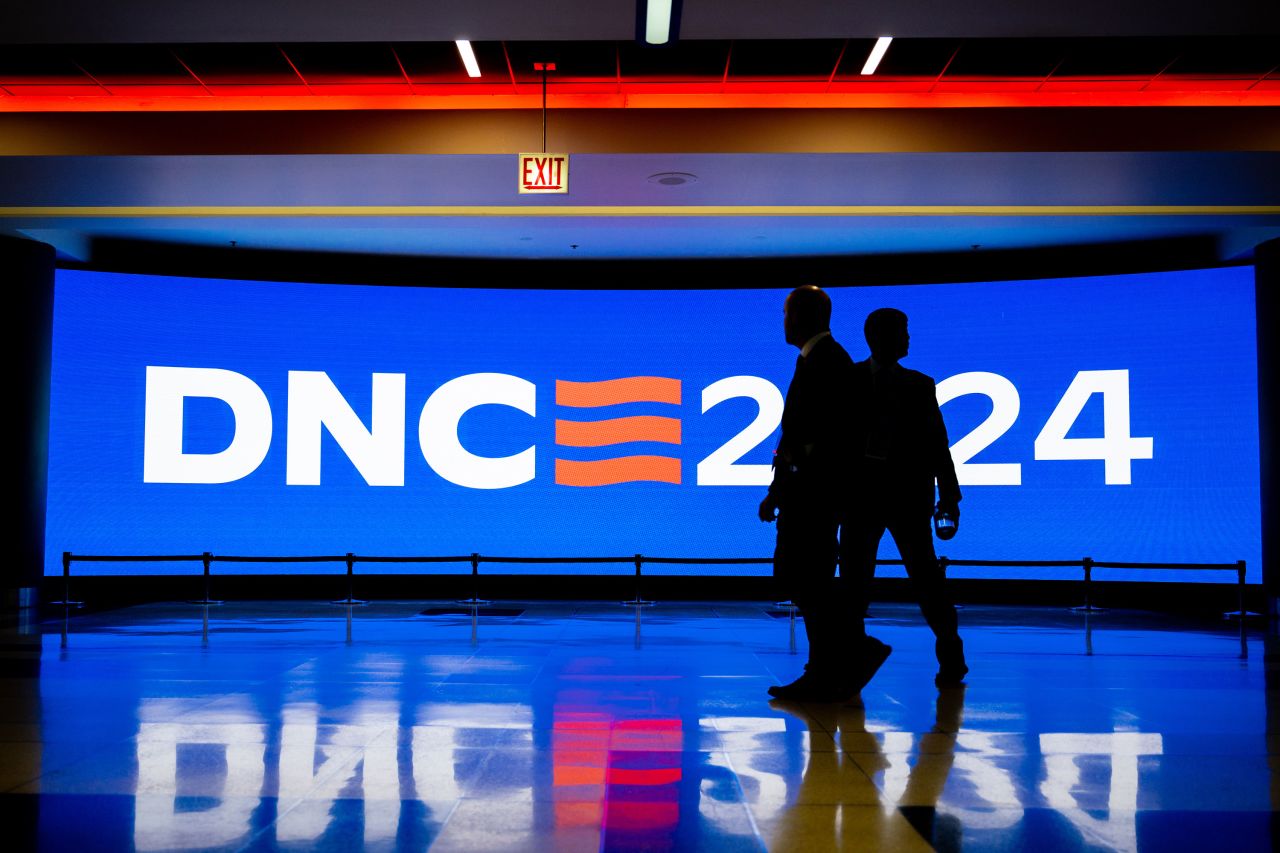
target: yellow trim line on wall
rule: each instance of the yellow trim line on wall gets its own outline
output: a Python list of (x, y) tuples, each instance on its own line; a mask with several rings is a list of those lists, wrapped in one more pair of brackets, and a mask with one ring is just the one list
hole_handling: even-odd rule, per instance
[(238, 217), (663, 217), (761, 217), (1020, 216), (1267, 216), (1280, 215), (1280, 205), (758, 205), (448, 205), (352, 206), (348, 205), (260, 206), (22, 206), (0, 207), (0, 218), (142, 218), (165, 217), (215, 218)]

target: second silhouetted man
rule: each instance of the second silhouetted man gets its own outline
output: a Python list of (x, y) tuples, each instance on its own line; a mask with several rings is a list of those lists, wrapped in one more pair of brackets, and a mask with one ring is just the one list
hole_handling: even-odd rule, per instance
[[(864, 634), (863, 615), (879, 542), (886, 530), (893, 535), (919, 594), (922, 610), (937, 639), (938, 685), (958, 684), (967, 672), (955, 617), (933, 549), (930, 522), (934, 508), (934, 483), (940, 487), (939, 508), (957, 518), (960, 495), (932, 379), (897, 364), (907, 351), (906, 315), (891, 308), (870, 314), (865, 328), (872, 358), (856, 364), (830, 334), (831, 302), (821, 289), (807, 285), (790, 293), (784, 307), (785, 340), (801, 350), (786, 398), (772, 484), (758, 511), (762, 521), (778, 521), (773, 574), (803, 614), (810, 657), (803, 675), (793, 683), (769, 688), (773, 696), (802, 701), (843, 701), (856, 695), (888, 657), (890, 647)], [(835, 577), (837, 563), (842, 563), (840, 583)]]

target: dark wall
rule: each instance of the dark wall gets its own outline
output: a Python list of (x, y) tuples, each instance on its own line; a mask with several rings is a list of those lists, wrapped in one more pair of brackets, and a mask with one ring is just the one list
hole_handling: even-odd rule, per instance
[(1222, 266), (1217, 238), (1210, 234), (1176, 238), (1034, 248), (899, 255), (663, 260), (522, 260), (397, 256), (214, 247), (108, 238), (94, 240), (88, 263), (66, 262), (65, 267), (111, 272), (293, 282), (408, 286), (454, 286), (460, 280), (498, 288), (625, 289), (788, 287), (810, 283), (827, 287), (1030, 279), (1154, 272)]
[(1280, 240), (1272, 240), (1256, 248), (1256, 281), (1260, 447), (1263, 583), (1272, 616), (1276, 615), (1275, 603), (1280, 596), (1280, 490), (1280, 457), (1275, 444), (1280, 435), (1280, 394), (1276, 385), (1280, 378), (1280, 341), (1276, 340), (1275, 330), (1280, 327)]
[[(554, 109), (549, 118), (549, 139), (555, 148), (580, 154), (735, 153), (1073, 152), (1236, 151), (1273, 152), (1280, 146), (1280, 111), (1273, 107), (1141, 107), (1016, 107), (945, 109), (804, 109)], [(537, 109), (473, 110), (376, 110), (53, 112), (0, 112), (0, 156), (334, 154), (492, 154), (521, 152), (540, 139), (541, 115)]]
[(12, 451), (18, 468), (16, 476), (9, 480), (7, 504), (13, 514), (12, 550), (0, 564), (0, 587), (7, 590), (37, 586), (43, 572), (48, 446), (47, 448), (53, 300), (54, 248), (44, 243), (0, 237), (0, 265), (10, 306), (7, 316), (9, 336), (15, 355), (12, 377), (14, 396), (17, 404)]

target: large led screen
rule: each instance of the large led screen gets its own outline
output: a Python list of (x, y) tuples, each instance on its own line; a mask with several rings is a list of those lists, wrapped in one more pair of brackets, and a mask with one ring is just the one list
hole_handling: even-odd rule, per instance
[[(61, 572), (61, 554), (412, 555), (763, 557), (772, 554), (773, 528), (756, 519), (796, 351), (782, 339), (783, 289), (580, 291), (344, 286), (61, 272), (56, 283), (46, 573)], [(910, 316), (911, 351), (904, 364), (935, 377), (964, 494), (960, 533), (939, 550), (954, 559), (1248, 562), (1257, 581), (1260, 544), (1255, 322), (1251, 268), (1225, 269), (1098, 278), (832, 289), (834, 334), (858, 360), (868, 355), (860, 329), (869, 310), (894, 305)], [(76, 574), (197, 571), (193, 565), (85, 563)], [(956, 569), (964, 577), (1079, 577), (1079, 570)], [(1099, 578), (1232, 581), (1234, 574), (1159, 572), (1099, 574)], [(653, 573), (768, 574), (768, 566), (663, 566)], [(342, 566), (228, 564), (218, 572), (338, 572)], [(626, 572), (629, 566), (515, 565), (485, 571)], [(362, 571), (463, 571), (468, 566), (388, 564)], [(887, 536), (881, 556), (897, 556)]]

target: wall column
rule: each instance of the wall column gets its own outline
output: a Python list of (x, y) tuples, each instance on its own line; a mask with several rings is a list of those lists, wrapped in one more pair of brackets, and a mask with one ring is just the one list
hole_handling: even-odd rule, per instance
[(1280, 342), (1274, 330), (1280, 327), (1280, 239), (1274, 239), (1258, 246), (1255, 251), (1255, 288), (1256, 292), (1261, 493), (1262, 576), (1268, 618), (1275, 627), (1280, 613), (1280, 449), (1276, 446), (1280, 438), (1280, 352)]
[(53, 247), (37, 241), (0, 237), (0, 269), (10, 303), (9, 325), (16, 352), (11, 374), (16, 414), (11, 452), (17, 461), (18, 476), (10, 480), (9, 504), (15, 508), (13, 551), (0, 562), (0, 583), (6, 608), (33, 603), (43, 575), (46, 511), (49, 408), (55, 254)]

